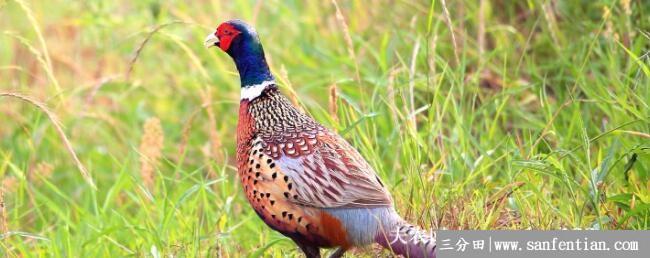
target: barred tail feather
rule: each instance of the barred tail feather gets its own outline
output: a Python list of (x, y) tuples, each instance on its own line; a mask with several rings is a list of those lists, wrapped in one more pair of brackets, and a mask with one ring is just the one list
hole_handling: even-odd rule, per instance
[(378, 233), (375, 239), (376, 242), (396, 254), (402, 255), (409, 258), (436, 258), (435, 251), (436, 247), (435, 238), (429, 233), (405, 222), (396, 225), (391, 229)]

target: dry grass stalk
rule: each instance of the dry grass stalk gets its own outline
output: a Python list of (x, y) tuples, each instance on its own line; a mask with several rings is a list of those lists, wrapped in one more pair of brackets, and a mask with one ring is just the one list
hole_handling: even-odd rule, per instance
[(183, 124), (183, 126), (181, 134), (181, 141), (179, 145), (178, 152), (178, 156), (181, 157), (185, 153), (191, 130), (193, 122), (200, 112), (202, 108), (201, 108), (194, 110), (189, 117)]
[(627, 19), (625, 19), (625, 26), (627, 30), (624, 35), (624, 42), (623, 42), (628, 48), (633, 37), (634, 38), (636, 30), (632, 29), (631, 21), (632, 17), (632, 8), (630, 7), (631, 3), (631, 0), (621, 0), (621, 2), (620, 3), (624, 12), (627, 17)]
[(560, 41), (558, 32), (559, 30), (557, 24), (557, 19), (551, 2), (550, 1), (542, 5), (543, 13), (544, 11), (544, 16), (547, 21), (550, 33), (554, 43), (557, 47), (562, 45)]
[(621, 130), (623, 133), (635, 136), (646, 138), (650, 139), (650, 134), (648, 133), (641, 132), (628, 130)]
[[(202, 92), (203, 106), (204, 107), (208, 117), (209, 127), (209, 141), (210, 141), (206, 156), (212, 158), (218, 163), (224, 160), (221, 151), (222, 144), (216, 127), (217, 123), (215, 115), (211, 105), (212, 101), (211, 93), (209, 87), (207, 90)], [(212, 166), (208, 166), (209, 170), (209, 178), (216, 178), (217, 176), (216, 171), (212, 170)]]
[(411, 63), (409, 69), (409, 98), (410, 96), (409, 103), (409, 115), (410, 119), (409, 119), (411, 127), (414, 131), (412, 132), (417, 132), (417, 125), (415, 107), (415, 78), (416, 70), (417, 56), (419, 51), (420, 45), (420, 40), (419, 36), (416, 40), (413, 51), (411, 59)]
[(435, 78), (436, 72), (437, 74), (436, 67), (435, 59), (436, 57), (436, 52), (438, 36), (437, 34), (436, 34), (431, 37), (428, 54), (428, 58), (427, 60), (428, 64), (429, 74), (431, 78)]
[(8, 227), (6, 211), (5, 203), (4, 198), (4, 194), (5, 190), (4, 186), (0, 186), (0, 234), (6, 234), (8, 231)]
[(478, 17), (478, 27), (477, 38), (479, 50), (478, 56), (479, 58), (479, 65), (483, 65), (484, 59), (483, 54), (484, 56), (486, 42), (485, 44), (485, 14), (487, 7), (487, 0), (480, 0), (480, 3)]
[(92, 88), (86, 98), (86, 104), (91, 105), (97, 93), (99, 92), (100, 88), (119, 77), (121, 75), (113, 75), (115, 76), (110, 76), (99, 78), (94, 82)]
[(209, 141), (202, 146), (200, 150), (203, 155), (203, 161), (206, 165), (207, 170), (207, 177), (211, 179), (216, 178), (217, 174), (216, 170), (213, 168), (212, 163), (213, 162), (212, 157), (211, 147)]
[(396, 93), (395, 86), (395, 82), (397, 75), (401, 72), (402, 68), (395, 68), (390, 71), (388, 78), (387, 92), (388, 104), (389, 107), (391, 112), (391, 116), (394, 125), (399, 125), (399, 117), (397, 105), (395, 99)]
[(136, 62), (145, 46), (157, 32), (166, 27), (171, 25), (178, 24), (187, 24), (187, 22), (179, 21), (172, 21), (172, 22), (161, 24), (155, 27), (149, 32), (145, 38), (138, 46), (133, 57), (129, 62), (127, 71), (125, 75), (125, 81), (129, 81), (132, 72), (134, 68)]
[[(38, 40), (41, 47), (41, 55), (36, 57), (42, 57), (44, 61), (43, 67), (54, 85), (58, 93), (62, 92), (61, 88), (58, 82), (53, 73), (53, 68), (52, 63), (45, 40), (37, 22), (33, 12), (27, 3), (21, 0), (16, 0), (16, 2), (24, 12), (37, 37)], [(62, 94), (59, 94), (59, 98), (62, 102)], [(32, 45), (26, 44), (30, 47)]]
[(617, 33), (615, 32), (613, 22), (612, 24), (611, 15), (611, 10), (606, 6), (604, 6), (603, 9), (602, 13), (602, 17), (606, 24), (605, 29), (603, 33), (605, 37), (610, 39), (612, 40), (619, 41), (619, 37)]
[[(400, 116), (399, 109), (395, 100), (395, 95), (397, 95), (395, 88), (395, 81), (397, 77), (402, 70), (402, 68), (393, 68), (388, 75), (388, 84), (386, 92), (388, 100), (387, 99), (388, 105), (389, 110), (390, 108), (390, 116), (394, 126), (400, 127)], [(398, 171), (402, 170), (400, 162), (395, 162), (394, 170)], [(394, 148), (395, 155), (398, 156), (400, 152), (399, 148)]]
[(145, 186), (149, 189), (153, 189), (155, 177), (154, 175), (156, 167), (161, 157), (164, 138), (164, 134), (161, 126), (160, 119), (153, 117), (146, 120), (143, 126), (143, 133), (139, 150), (141, 156), (140, 161), (141, 165), (140, 174)]
[(554, 113), (543, 129), (539, 136), (530, 148), (529, 153), (527, 157), (530, 158), (536, 147), (542, 140), (546, 135), (546, 134), (555, 120), (559, 115), (562, 110), (567, 107), (573, 103), (573, 100), (569, 99), (569, 100), (565, 101)]
[(337, 123), (339, 122), (338, 115), (338, 105), (337, 101), (338, 99), (337, 86), (336, 84), (332, 84), (329, 88), (329, 112), (332, 119)]
[(500, 190), (496, 193), (489, 197), (485, 206), (485, 214), (491, 214), (495, 212), (496, 216), (492, 222), (491, 228), (502, 228), (508, 225), (515, 223), (519, 223), (519, 216), (512, 211), (508, 210), (505, 206), (507, 199), (516, 191), (520, 188), (526, 184), (523, 182), (514, 182), (505, 186)]
[(452, 23), (450, 16), (449, 11), (447, 7), (446, 0), (441, 0), (441, 3), (443, 8), (443, 12), (445, 19), (447, 25), (449, 29), (451, 35), (453, 48), (454, 50), (454, 54), (456, 65), (460, 65), (459, 53), (459, 49)]
[[(41, 69), (45, 71), (47, 77), (55, 86), (57, 92), (61, 92), (61, 89), (52, 69), (48, 62), (49, 59), (46, 59), (44, 54), (31, 44), (30, 40), (22, 36), (10, 31), (6, 31), (2, 34), (16, 39), (19, 44), (26, 48), (27, 51), (23, 52), (21, 51), (17, 51), (17, 56), (15, 60), (20, 60), (20, 62), (27, 62), (27, 73), (33, 76), (40, 83), (46, 81), (42, 78), (38, 77), (39, 72), (38, 68), (40, 64)], [(27, 55), (27, 52), (31, 54), (36, 61), (27, 61), (33, 59)], [(58, 95), (59, 100), (63, 101), (63, 94), (55, 94)], [(34, 82), (30, 80), (30, 84)]]
[(361, 91), (361, 81), (359, 67), (358, 62), (355, 51), (354, 52), (354, 47), (349, 28), (346, 21), (336, 0), (331, 0), (336, 10), (336, 18), (344, 33), (344, 38), (347, 45), (347, 49), (348, 53), (353, 60), (355, 65), (355, 74), (358, 85), (359, 83), (359, 88)]
[(285, 66), (283, 64), (280, 69), (280, 79), (284, 84), (289, 91), (287, 93), (288, 96), (293, 105), (301, 111), (301, 112), (306, 113), (305, 110), (301, 104), (293, 87), (288, 77), (288, 71), (287, 71)]
[(292, 92), (292, 94), (289, 94), (290, 100), (297, 109), (299, 109), (302, 113), (306, 113), (304, 109), (300, 103), (295, 92)]
[(95, 190), (96, 186), (92, 178), (84, 166), (79, 159), (64, 131), (63, 132), (63, 128), (55, 114), (52, 112), (42, 103), (33, 99), (30, 97), (16, 93), (4, 92), (0, 92), (0, 97), (6, 96), (15, 98), (35, 106), (43, 112), (45, 113), (52, 123), (64, 144), (65, 148), (69, 152), (77, 166), (82, 176), (91, 186)]

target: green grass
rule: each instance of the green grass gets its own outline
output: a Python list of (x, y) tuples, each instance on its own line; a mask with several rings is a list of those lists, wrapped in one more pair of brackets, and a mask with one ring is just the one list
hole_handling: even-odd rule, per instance
[[(185, 1), (0, 1), (0, 93), (19, 93), (42, 102), (57, 116), (74, 150), (96, 184), (96, 191), (84, 178), (49, 116), (39, 108), (11, 96), (0, 96), (0, 168), (5, 204), (0, 223), (0, 255), (12, 257), (52, 257), (149, 256), (293, 257), (300, 254), (290, 241), (266, 227), (247, 204), (237, 181), (234, 157), (239, 81), (231, 60), (220, 51), (204, 49), (202, 39), (222, 21), (233, 18), (255, 21), (271, 66), (286, 95), (292, 93), (306, 111), (322, 123), (338, 131), (363, 154), (391, 190), (400, 215), (427, 229), (557, 229), (561, 228), (650, 229), (650, 215), (650, 5), (639, 0), (619, 1), (494, 1), (447, 1), (448, 17), (441, 1), (338, 1), (345, 23), (336, 18), (336, 9), (330, 1)], [(154, 116), (160, 119), (165, 136), (151, 186), (143, 184), (141, 140), (144, 121)], [(381, 251), (368, 247), (347, 255), (372, 257)]]

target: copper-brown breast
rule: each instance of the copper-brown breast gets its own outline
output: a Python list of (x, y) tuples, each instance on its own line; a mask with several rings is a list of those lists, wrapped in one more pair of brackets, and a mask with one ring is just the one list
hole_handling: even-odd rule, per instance
[(326, 247), (346, 245), (345, 232), (340, 223), (317, 208), (297, 204), (293, 201), (297, 196), (295, 183), (281, 169), (274, 158), (266, 153), (264, 144), (260, 138), (256, 137), (253, 119), (248, 111), (248, 101), (242, 101), (240, 106), (237, 143), (237, 156), (238, 172), (246, 197), (258, 215), (272, 228), (292, 237), (300, 237), (304, 241), (308, 241), (315, 245)]

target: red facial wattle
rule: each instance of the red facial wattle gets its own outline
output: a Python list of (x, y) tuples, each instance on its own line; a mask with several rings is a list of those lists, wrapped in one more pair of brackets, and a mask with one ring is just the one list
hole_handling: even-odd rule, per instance
[(227, 52), (232, 42), (241, 32), (238, 30), (232, 25), (228, 23), (224, 23), (218, 27), (216, 33), (215, 31), (215, 35), (219, 38), (219, 46), (222, 50)]

